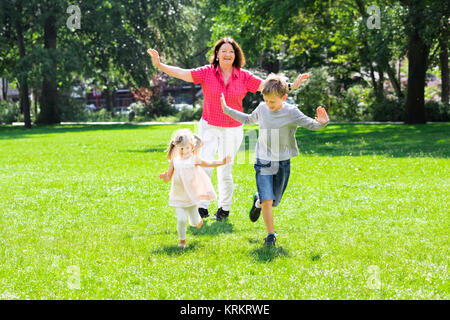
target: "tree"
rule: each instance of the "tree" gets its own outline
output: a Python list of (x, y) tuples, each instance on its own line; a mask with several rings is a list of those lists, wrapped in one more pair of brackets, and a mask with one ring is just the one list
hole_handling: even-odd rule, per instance
[(405, 122), (409, 124), (421, 123), (425, 123), (426, 119), (424, 103), (424, 98), (425, 78), (429, 60), (430, 48), (433, 40), (438, 37), (441, 23), (447, 23), (449, 16), (449, 4), (441, 1), (405, 0), (400, 1), (404, 7), (408, 9), (408, 63), (408, 83), (406, 107), (406, 118)]

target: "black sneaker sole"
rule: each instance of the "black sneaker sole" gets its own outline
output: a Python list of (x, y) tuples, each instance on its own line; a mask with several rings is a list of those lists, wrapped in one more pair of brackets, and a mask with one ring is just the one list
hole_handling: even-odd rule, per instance
[(267, 241), (267, 238), (264, 238), (264, 246), (275, 246), (276, 238), (273, 239), (273, 241)]
[(253, 201), (252, 208), (251, 208), (249, 213), (249, 217), (252, 222), (256, 222), (259, 218), (261, 213), (261, 208), (257, 208), (256, 205), (257, 200), (256, 193), (253, 196)]

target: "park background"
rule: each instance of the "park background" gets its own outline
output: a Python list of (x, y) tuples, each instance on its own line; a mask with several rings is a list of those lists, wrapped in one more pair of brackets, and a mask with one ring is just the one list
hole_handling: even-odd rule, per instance
[[(2, 83), (0, 123), (24, 122), (26, 129), (33, 124), (53, 124), (66, 121), (129, 121), (127, 111), (133, 111), (135, 121), (182, 121), (199, 120), (201, 113), (202, 99), (200, 87), (171, 78), (155, 70), (146, 51), (149, 47), (160, 51), (163, 62), (185, 68), (194, 68), (208, 64), (210, 49), (218, 38), (230, 35), (243, 47), (247, 61), (246, 68), (263, 78), (270, 72), (286, 74), (293, 82), (297, 74), (308, 72), (311, 76), (307, 84), (290, 96), (306, 115), (312, 116), (318, 104), (324, 106), (334, 121), (403, 121), (407, 123), (420, 123), (449, 120), (449, 72), (448, 68), (449, 4), (445, 1), (310, 1), (289, 0), (278, 2), (265, 0), (203, 1), (198, 0), (136, 1), (11, 1), (1, 0), (0, 17), (3, 26), (0, 32), (0, 76)], [(244, 101), (244, 111), (252, 110), (261, 99), (260, 95), (249, 94)], [(7, 98), (13, 92), (15, 103)]]
[[(0, 75), (3, 84), (0, 105), (0, 251), (0, 299), (448, 299), (449, 170), (448, 35), (449, 3), (440, 1), (270, 1), (266, 0), (230, 1), (71, 1), (0, 0)], [(167, 201), (170, 185), (156, 179), (167, 167), (164, 151), (173, 132), (180, 127), (194, 130), (201, 115), (202, 98), (198, 87), (161, 75), (152, 65), (146, 50), (153, 47), (161, 53), (163, 62), (185, 68), (207, 65), (210, 47), (223, 35), (236, 39), (243, 49), (247, 60), (246, 68), (263, 78), (270, 72), (287, 74), (292, 82), (299, 73), (310, 72), (309, 81), (290, 96), (303, 112), (312, 117), (318, 104), (326, 107), (332, 121), (323, 131), (298, 130), (296, 136), (301, 154), (293, 159), (291, 178), (281, 206), (275, 210), (277, 248), (263, 248), (264, 228), (261, 221), (251, 224), (247, 215), (255, 187), (253, 173), (254, 148), (246, 138), (233, 169), (236, 190), (230, 218), (223, 222), (206, 221), (202, 229), (188, 229), (188, 249), (181, 250), (176, 247), (176, 218)], [(251, 111), (263, 98), (258, 94), (249, 94), (244, 101), (244, 111)], [(125, 91), (135, 118), (120, 112)], [(256, 136), (257, 126), (245, 126), (245, 137)], [(112, 122), (108, 126), (78, 122)], [(85, 107), (98, 99), (98, 108)]]

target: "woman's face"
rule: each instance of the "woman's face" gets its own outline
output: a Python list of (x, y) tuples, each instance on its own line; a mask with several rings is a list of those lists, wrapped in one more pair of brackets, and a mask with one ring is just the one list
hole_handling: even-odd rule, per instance
[(219, 58), (219, 63), (221, 67), (228, 67), (232, 66), (235, 58), (235, 54), (234, 49), (232, 45), (228, 43), (224, 43), (220, 48), (217, 54), (218, 60)]

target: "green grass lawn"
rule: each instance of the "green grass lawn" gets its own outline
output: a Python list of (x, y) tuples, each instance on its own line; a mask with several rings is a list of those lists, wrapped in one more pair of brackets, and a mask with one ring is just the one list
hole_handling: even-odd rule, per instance
[[(297, 136), (301, 155), (292, 159), (291, 177), (281, 205), (274, 210), (277, 247), (270, 249), (262, 246), (265, 230), (262, 219), (253, 224), (247, 217), (255, 187), (252, 152), (241, 152), (233, 168), (235, 191), (231, 217), (223, 223), (207, 219), (201, 229), (188, 229), (186, 250), (177, 249), (176, 217), (173, 208), (168, 206), (169, 185), (158, 179), (157, 175), (168, 167), (164, 152), (173, 131), (184, 126), (167, 125), (149, 126), (116, 125), (108, 126), (62, 126), (35, 128), (29, 131), (16, 127), (0, 126), (0, 299), (449, 299), (449, 230), (450, 124), (409, 125), (331, 125), (320, 131), (297, 130)], [(248, 126), (245, 131), (250, 135), (257, 126)], [(210, 209), (214, 213), (218, 206), (214, 203)], [(213, 184), (218, 185), (214, 174)]]

